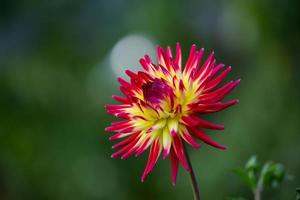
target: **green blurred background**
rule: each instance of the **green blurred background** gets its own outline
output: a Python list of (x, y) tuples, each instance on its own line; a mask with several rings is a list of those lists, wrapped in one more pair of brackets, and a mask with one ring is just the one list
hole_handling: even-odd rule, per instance
[(75, 200), (112, 199), (128, 200), (139, 199), (192, 199), (192, 194), (186, 172), (180, 167), (177, 186), (173, 187), (170, 180), (171, 170), (169, 159), (164, 162), (160, 161), (144, 184), (140, 183), (140, 176), (146, 163), (146, 154), (138, 158), (131, 158), (124, 161), (110, 158), (112, 142), (108, 141), (109, 134), (104, 131), (105, 126), (115, 119), (105, 113), (104, 104), (115, 102), (111, 99), (111, 94), (119, 94), (116, 78), (127, 68), (139, 69), (138, 58), (147, 53), (154, 57), (156, 44), (174, 47), (177, 41), (181, 42), (185, 60), (192, 42), (207, 49), (206, 54), (214, 49), (218, 61), (234, 67), (228, 79), (242, 78), (242, 83), (227, 99), (240, 98), (240, 104), (225, 111), (211, 115), (208, 119), (225, 125), (225, 131), (210, 133), (219, 142), (228, 146), (228, 150), (224, 151), (217, 150), (205, 145), (197, 151), (189, 149), (199, 183), (203, 199), (217, 200), (232, 195), (240, 195), (252, 199), (251, 194), (243, 183), (231, 173), (231, 169), (242, 166), (253, 153), (262, 161), (270, 159), (283, 163), (289, 173), (294, 175), (294, 180), (285, 182), (278, 190), (268, 190), (263, 194), (264, 199), (295, 199), (295, 189), (300, 186), (300, 135), (299, 131), (300, 119), (299, 93), (300, 79), (299, 61), (300, 49), (300, 8), (298, 0), (248, 1), (232, 0), (216, 1), (206, 0), (202, 1), (158, 0), (147, 1), (97, 0), (65, 0), (39, 1), (1, 0), (0, 5), (0, 113), (0, 200), (39, 199), (71, 199)]

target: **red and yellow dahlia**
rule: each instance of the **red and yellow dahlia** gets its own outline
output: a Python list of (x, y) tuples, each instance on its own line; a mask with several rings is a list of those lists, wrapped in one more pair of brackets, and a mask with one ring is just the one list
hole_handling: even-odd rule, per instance
[(184, 141), (194, 148), (199, 148), (200, 144), (196, 142), (195, 138), (199, 139), (205, 143), (220, 149), (225, 149), (225, 147), (215, 142), (205, 133), (203, 129), (207, 129), (224, 130), (223, 126), (212, 123), (199, 117), (204, 114), (216, 112), (238, 103), (238, 100), (233, 100), (226, 102), (221, 102), (227, 94), (233, 90), (240, 82), (240, 79), (226, 83), (221, 87), (217, 87), (231, 70), (229, 66), (221, 72), (225, 64), (217, 64), (213, 52), (202, 64), (201, 61), (204, 54), (204, 49), (197, 50), (196, 45), (192, 45), (186, 65), (182, 67), (182, 56), (180, 44), (177, 42), (175, 58), (173, 56), (170, 47), (164, 49), (160, 47), (157, 48), (158, 56), (158, 64), (154, 65), (147, 54), (139, 61), (144, 69), (136, 73), (126, 69), (126, 73), (130, 78), (130, 83), (121, 78), (117, 78), (120, 83), (120, 89), (124, 96), (113, 96), (113, 98), (122, 103), (119, 105), (107, 105), (106, 108), (108, 113), (124, 120), (112, 123), (105, 131), (116, 132), (110, 139), (113, 140), (124, 139), (112, 147), (119, 150), (112, 154), (112, 158), (119, 156), (123, 159), (135, 154), (137, 156), (141, 155), (146, 149), (150, 148), (147, 164), (141, 178), (143, 182), (146, 176), (151, 172), (162, 152), (164, 160), (170, 155), (172, 166), (172, 181), (175, 185), (179, 161), (188, 172), (190, 170), (184, 149)]

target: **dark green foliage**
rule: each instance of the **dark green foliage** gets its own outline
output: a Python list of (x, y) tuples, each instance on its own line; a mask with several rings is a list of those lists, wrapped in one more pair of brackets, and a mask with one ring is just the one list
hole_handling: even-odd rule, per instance
[(234, 169), (233, 171), (248, 187), (254, 194), (257, 192), (261, 193), (262, 191), (268, 187), (276, 188), (277, 187), (287, 178), (285, 170), (282, 164), (273, 162), (274, 161), (268, 161), (266, 162), (262, 165), (258, 163), (256, 156), (252, 156), (247, 162), (244, 168), (242, 168)]
[[(181, 42), (185, 61), (192, 42), (206, 49), (205, 57), (214, 49), (217, 62), (232, 66), (232, 71), (228, 76), (228, 80), (238, 77), (242, 79), (241, 84), (224, 101), (234, 98), (241, 100), (239, 104), (220, 113), (204, 116), (209, 121), (225, 125), (225, 131), (208, 131), (209, 135), (218, 142), (228, 147), (227, 151), (220, 151), (203, 144), (199, 150), (190, 151), (201, 194), (204, 200), (220, 200), (231, 194), (236, 194), (251, 200), (251, 194), (247, 189), (229, 170), (239, 165), (245, 158), (252, 154), (282, 162), (294, 176), (294, 181), (285, 181), (278, 189), (264, 192), (265, 200), (284, 200), (295, 199), (295, 188), (300, 186), (300, 137), (299, 130), (300, 108), (300, 74), (299, 59), (300, 51), (299, 0), (254, 0), (250, 1), (230, 0), (185, 0), (147, 0), (52, 0), (48, 1), (32, 0), (0, 0), (0, 200), (7, 200), (131, 200), (192, 199), (188, 176), (180, 166), (177, 185), (173, 187), (170, 180), (171, 173), (169, 160), (164, 161), (160, 160), (147, 180), (142, 184), (139, 179), (146, 163), (147, 153), (138, 158), (131, 158), (124, 160), (110, 158), (112, 142), (108, 141), (110, 134), (103, 129), (116, 119), (106, 114), (104, 108), (105, 103), (115, 104), (110, 95), (118, 94), (117, 78), (111, 67), (110, 56), (115, 44), (124, 37), (133, 34), (145, 35), (153, 40), (153, 49), (156, 44), (175, 46), (176, 42)], [(123, 68), (138, 67), (138, 59), (134, 59), (132, 66), (118, 66)], [(243, 171), (249, 186), (254, 184), (248, 177), (248, 171)], [(275, 183), (281, 178), (268, 178), (268, 183)], [(128, 45), (123, 54), (131, 52), (132, 45)], [(248, 168), (255, 168), (252, 163)]]

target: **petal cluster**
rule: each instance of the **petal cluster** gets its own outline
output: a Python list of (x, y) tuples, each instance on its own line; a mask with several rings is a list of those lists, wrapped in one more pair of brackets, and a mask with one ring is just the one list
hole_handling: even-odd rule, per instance
[(197, 50), (196, 45), (192, 45), (186, 64), (182, 66), (182, 56), (180, 44), (177, 42), (176, 53), (173, 57), (170, 46), (165, 49), (157, 47), (158, 59), (158, 64), (154, 64), (147, 54), (139, 60), (143, 70), (135, 72), (126, 69), (126, 73), (129, 77), (129, 82), (119, 77), (120, 90), (125, 96), (113, 96), (114, 99), (121, 103), (117, 105), (107, 105), (106, 108), (108, 113), (122, 119), (121, 121), (114, 122), (105, 130), (116, 133), (109, 138), (112, 140), (121, 140), (112, 147), (119, 150), (112, 154), (112, 158), (120, 156), (123, 159), (135, 154), (135, 156), (141, 155), (145, 150), (149, 149), (149, 154), (147, 163), (141, 178), (142, 182), (152, 170), (161, 154), (164, 159), (170, 157), (172, 165), (172, 181), (175, 185), (179, 162), (187, 171), (191, 171), (187, 163), (184, 148), (184, 142), (195, 148), (199, 148), (200, 144), (195, 139), (199, 139), (205, 143), (220, 149), (225, 149), (225, 147), (212, 140), (202, 129), (207, 129), (224, 130), (223, 126), (209, 122), (201, 118), (202, 115), (220, 111), (228, 107), (236, 104), (239, 100), (234, 100), (223, 102), (221, 101), (240, 83), (240, 79), (219, 86), (231, 70), (231, 67), (226, 67), (222, 64), (217, 64), (214, 58), (214, 52), (210, 54), (207, 59), (203, 60), (204, 49)]

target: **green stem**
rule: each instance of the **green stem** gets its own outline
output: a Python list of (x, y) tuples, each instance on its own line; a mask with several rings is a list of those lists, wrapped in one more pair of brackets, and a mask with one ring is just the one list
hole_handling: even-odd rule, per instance
[(261, 200), (261, 189), (260, 188), (256, 188), (254, 191), (254, 200)]
[(190, 174), (190, 179), (193, 192), (194, 200), (200, 200), (200, 194), (196, 178), (191, 162), (185, 146), (184, 144), (183, 146), (186, 157), (187, 163), (190, 169), (189, 176)]
[(263, 189), (263, 177), (265, 173), (264, 174), (265, 169), (263, 169), (260, 174), (256, 187), (253, 191), (254, 196), (254, 200), (261, 200), (261, 196)]

